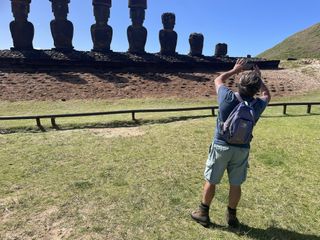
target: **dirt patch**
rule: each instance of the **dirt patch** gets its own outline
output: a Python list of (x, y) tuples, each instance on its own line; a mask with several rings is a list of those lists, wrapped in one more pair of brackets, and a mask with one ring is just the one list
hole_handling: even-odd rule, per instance
[[(64, 227), (64, 222), (60, 220), (57, 220), (57, 216), (59, 212), (58, 207), (52, 206), (43, 211), (39, 213), (32, 214), (23, 220), (24, 227), (20, 227), (11, 231), (6, 231), (5, 239), (51, 239), (49, 240), (67, 239), (71, 234), (73, 230), (70, 228)], [(1, 224), (5, 224), (11, 220), (17, 217), (14, 211), (1, 217)]]
[(48, 240), (53, 240), (68, 239), (68, 238), (72, 233), (73, 230), (69, 228), (66, 228), (60, 225), (64, 225), (63, 224), (62, 220), (61, 222), (57, 222), (52, 225), (48, 230), (47, 232), (43, 234), (43, 239)]
[(91, 132), (96, 135), (101, 136), (105, 138), (111, 138), (126, 137), (130, 137), (141, 136), (145, 134), (145, 131), (138, 127), (128, 127), (124, 128), (117, 128), (99, 129), (94, 129), (88, 130)]
[(0, 199), (0, 224), (2, 225), (6, 223), (10, 218), (13, 214), (13, 208), (19, 204), (19, 197), (15, 196), (16, 197), (10, 197), (2, 199)]
[(53, 206), (33, 217), (33, 222), (34, 222), (39, 226), (43, 226), (42, 230), (43, 231), (39, 232), (39, 237), (46, 240), (51, 240), (66, 239), (71, 235), (72, 231), (72, 229), (64, 227), (64, 222), (56, 219), (59, 212), (59, 208), (54, 206)]

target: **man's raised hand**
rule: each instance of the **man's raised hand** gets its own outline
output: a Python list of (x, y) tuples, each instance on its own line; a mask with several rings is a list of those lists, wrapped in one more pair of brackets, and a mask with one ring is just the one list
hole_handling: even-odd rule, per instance
[(239, 59), (237, 59), (236, 63), (233, 68), (233, 70), (237, 73), (239, 73), (243, 71), (244, 69), (244, 67), (247, 62), (247, 60), (243, 58)]

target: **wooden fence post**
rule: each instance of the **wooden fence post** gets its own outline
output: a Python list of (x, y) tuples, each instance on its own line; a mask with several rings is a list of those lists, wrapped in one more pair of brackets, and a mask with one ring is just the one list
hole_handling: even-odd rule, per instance
[(58, 129), (58, 125), (56, 123), (55, 118), (51, 118), (51, 124), (53, 128)]
[(212, 115), (215, 116), (216, 116), (215, 113), (215, 108), (212, 108), (211, 111), (212, 111)]
[(283, 106), (283, 114), (286, 115), (287, 107), (287, 105), (285, 103)]
[(45, 129), (44, 128), (41, 124), (40, 118), (36, 118), (36, 122), (38, 127), (41, 131), (45, 132)]
[(309, 104), (308, 103), (307, 113), (310, 114), (311, 112), (311, 106), (313, 105)]
[(132, 120), (135, 121), (136, 121), (135, 114), (135, 112), (132, 112)]

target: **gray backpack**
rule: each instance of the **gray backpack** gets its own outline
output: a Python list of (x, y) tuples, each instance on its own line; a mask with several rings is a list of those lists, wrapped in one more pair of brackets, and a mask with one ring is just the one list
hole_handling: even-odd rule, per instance
[(250, 104), (242, 99), (239, 93), (235, 93), (235, 95), (240, 102), (233, 110), (229, 115), (225, 122), (221, 122), (220, 127), (220, 133), (222, 137), (227, 143), (232, 144), (249, 144), (253, 137), (252, 134), (256, 121), (253, 106), (257, 100), (253, 100)]

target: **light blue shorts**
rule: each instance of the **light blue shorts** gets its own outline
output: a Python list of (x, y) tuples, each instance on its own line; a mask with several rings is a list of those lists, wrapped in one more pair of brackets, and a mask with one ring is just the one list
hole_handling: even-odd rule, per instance
[(213, 184), (219, 184), (223, 176), (225, 170), (227, 169), (228, 176), (230, 184), (238, 186), (242, 184), (246, 179), (247, 173), (249, 152), (250, 148), (243, 148), (231, 146), (226, 146), (214, 144), (212, 143), (210, 147), (208, 157), (204, 174), (205, 179), (209, 182)]

